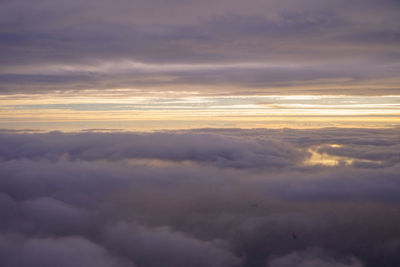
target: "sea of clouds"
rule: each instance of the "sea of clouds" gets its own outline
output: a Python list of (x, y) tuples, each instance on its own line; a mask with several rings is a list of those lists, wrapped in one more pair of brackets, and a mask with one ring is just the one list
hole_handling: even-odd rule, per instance
[[(0, 135), (0, 265), (10, 267), (85, 267), (90, 266), (103, 267), (142, 266), (146, 267), (171, 266), (195, 266), (341, 267), (400, 266), (400, 129), (344, 129), (328, 128), (316, 130), (265, 130), (211, 129), (147, 133), (109, 133), (99, 132), (65, 133), (21, 133), (3, 130)], [(327, 157), (338, 159), (336, 165), (326, 166), (323, 161), (305, 164), (311, 156), (310, 148)], [(340, 161), (342, 157), (352, 161)]]

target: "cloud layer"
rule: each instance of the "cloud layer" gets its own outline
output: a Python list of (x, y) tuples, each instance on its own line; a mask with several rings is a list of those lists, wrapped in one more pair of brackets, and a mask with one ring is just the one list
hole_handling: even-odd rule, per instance
[[(319, 266), (324, 267), (395, 266), (400, 263), (398, 252), (400, 248), (399, 178), (400, 166), (398, 129), (377, 130), (332, 128), (317, 130), (203, 130), (148, 134), (134, 133), (88, 133), (0, 134), (0, 169), (0, 210), (2, 215), (0, 221), (0, 265), (9, 266), (215, 266)], [(326, 166), (322, 163), (304, 164), (311, 157), (310, 148), (316, 149), (326, 156), (353, 158), (350, 164), (339, 160), (335, 166)]]
[(398, 92), (398, 80), (393, 81), (399, 71), (399, 4), (393, 0), (326, 1), (305, 0), (299, 1), (226, 1), (167, 1), (97, 1), (87, 0), (76, 3), (42, 0), (33, 2), (18, 0), (1, 2), (0, 54), (1, 58), (0, 72), (1, 92), (6, 93), (18, 92), (29, 93), (41, 91), (125, 88), (157, 89), (173, 87), (177, 91), (188, 90), (188, 86), (204, 86), (199, 91), (216, 93), (210, 86), (218, 86), (217, 93), (255, 91), (268, 94), (281, 87), (285, 91), (306, 92), (306, 88), (299, 88), (299, 84), (329, 85), (327, 92), (334, 94), (344, 86), (355, 86), (353, 94), (373, 94), (369, 85), (378, 79), (387, 86), (373, 89), (374, 94), (384, 95)]

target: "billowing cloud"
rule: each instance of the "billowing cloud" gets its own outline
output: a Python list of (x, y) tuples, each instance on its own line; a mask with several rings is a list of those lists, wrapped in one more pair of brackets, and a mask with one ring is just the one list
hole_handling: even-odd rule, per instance
[(163, 266), (167, 265), (172, 266), (239, 266), (240, 260), (230, 252), (223, 248), (219, 248), (218, 241), (207, 242), (185, 236), (184, 234), (171, 231), (168, 227), (160, 227), (153, 229), (148, 229), (142, 226), (123, 223), (108, 227), (105, 233), (105, 241), (108, 246), (119, 251), (123, 255), (144, 266)]
[[(190, 131), (149, 133), (43, 133), (37, 134), (1, 133), (0, 168), (1, 172), (0, 187), (0, 224), (0, 264), (7, 266), (85, 266), (318, 266), (350, 267), (395, 266), (399, 264), (398, 250), (400, 246), (399, 186), (398, 129), (377, 130), (365, 129), (340, 129), (329, 128), (317, 130), (217, 130), (207, 129)], [(309, 163), (312, 153), (316, 149), (326, 158), (333, 157), (337, 163), (325, 165), (324, 161)], [(359, 153), (367, 148), (378, 153), (373, 157), (368, 153)], [(341, 156), (354, 161), (341, 161)]]
[[(133, 159), (138, 158), (180, 161), (212, 162), (218, 165), (226, 165), (232, 167), (269, 167), (273, 168), (292, 165), (297, 161), (301, 161), (305, 154), (289, 144), (277, 141), (263, 140), (249, 140), (232, 137), (221, 138), (217, 135), (203, 134), (170, 134), (166, 133), (144, 134), (116, 134), (112, 137), (108, 134), (95, 134), (61, 135), (56, 132), (52, 134), (21, 136), (4, 135), (2, 141), (2, 159), (7, 160), (24, 158), (39, 159), (43, 158), (52, 159), (65, 156), (72, 160), (99, 160), (103, 159), (110, 160)], [(59, 142), (60, 136), (65, 142)], [(115, 143), (115, 136), (119, 141)]]
[(362, 267), (363, 265), (360, 261), (354, 258), (343, 259), (342, 261), (333, 260), (328, 257), (330, 256), (324, 255), (324, 251), (320, 249), (316, 248), (312, 248), (304, 251), (298, 252), (293, 252), (287, 255), (286, 255), (272, 259), (268, 265), (270, 267), (287, 267), (291, 266), (296, 267), (309, 267), (313, 266), (318, 267)]
[(122, 262), (110, 255), (105, 249), (86, 239), (79, 237), (69, 237), (53, 239), (54, 238), (39, 238), (25, 239), (20, 236), (0, 236), (0, 263), (5, 266), (38, 266), (49, 267), (54, 266), (69, 267), (76, 266), (80, 267), (89, 266), (110, 267), (131, 266), (135, 266), (129, 263)]

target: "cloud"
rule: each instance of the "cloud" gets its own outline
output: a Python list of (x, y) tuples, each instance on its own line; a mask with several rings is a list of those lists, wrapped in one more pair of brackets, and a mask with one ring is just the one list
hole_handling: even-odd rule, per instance
[(133, 224), (120, 223), (109, 227), (105, 231), (105, 241), (108, 246), (122, 253), (125, 257), (130, 258), (135, 262), (137, 262), (144, 266), (209, 266), (213, 267), (232, 266), (239, 266), (240, 260), (230, 252), (218, 245), (218, 241), (211, 241), (205, 242), (191, 237), (187, 237), (182, 233), (172, 231), (167, 227), (160, 227), (153, 229), (149, 229), (145, 227)]
[[(322, 79), (331, 79), (330, 89), (339, 87), (335, 80), (346, 80), (350, 84), (361, 83), (360, 91), (367, 94), (377, 94), (366, 87), (373, 81), (396, 78), (399, 69), (398, 6), (394, 1), (313, 1), (248, 1), (245, 7), (241, 1), (193, 1), (189, 4), (181, 1), (123, 1), (114, 2), (89, 0), (72, 3), (42, 0), (32, 3), (22, 1), (2, 1), (0, 47), (3, 64), (0, 69), (1, 92), (6, 93), (41, 91), (125, 88), (139, 88), (172, 86), (185, 88), (189, 85), (237, 86), (241, 89), (230, 88), (231, 92), (255, 91), (266, 93), (273, 91), (277, 86), (293, 90), (289, 85), (303, 82), (309, 85)], [(253, 68), (254, 63), (268, 66)], [(177, 70), (179, 63), (188, 66)], [(381, 94), (393, 92), (390, 87)], [(127, 62), (131, 62), (130, 67), (122, 68)], [(391, 88), (398, 89), (395, 81)]]
[(322, 250), (316, 248), (298, 252), (293, 252), (287, 255), (282, 256), (271, 260), (268, 265), (270, 267), (290, 267), (288, 266), (297, 267), (312, 267), (310, 266), (319, 267), (360, 267), (364, 266), (360, 261), (354, 258), (350, 258), (340, 261), (335, 260), (326, 256)]
[(18, 236), (0, 236), (0, 261), (2, 265), (11, 267), (16, 266), (39, 266), (48, 267), (55, 266), (66, 267), (75, 266), (79, 267), (88, 266), (111, 267), (128, 266), (135, 266), (120, 261), (112, 256), (103, 248), (81, 237), (51, 238), (39, 238), (25, 239)]
[[(17, 136), (4, 134), (0, 141), (2, 145), (1, 157), (6, 160), (25, 158), (32, 159), (55, 159), (65, 156), (72, 160), (98, 160), (103, 159), (110, 160), (133, 159), (137, 158), (179, 161), (211, 162), (219, 165), (239, 168), (256, 167), (269, 167), (273, 168), (292, 165), (295, 161), (300, 161), (306, 155), (288, 144), (277, 141), (263, 140), (248, 140), (232, 137), (223, 138), (217, 135), (205, 134), (179, 134), (157, 133), (148, 135), (144, 134), (118, 134), (112, 135), (99, 133), (93, 134), (63, 135), (56, 132), (52, 134)], [(60, 143), (60, 138), (65, 141)]]
[[(190, 131), (147, 133), (38, 133), (30, 134), (6, 132), (0, 135), (0, 213), (5, 215), (0, 217), (0, 264), (7, 266), (54, 266), (57, 259), (63, 259), (64, 266), (160, 266), (167, 262), (172, 266), (286, 266), (306, 266), (312, 264), (324, 266), (397, 266), (400, 262), (397, 252), (400, 238), (398, 205), (399, 199), (399, 163), (394, 155), (398, 148), (398, 129), (338, 129), (329, 128), (316, 130), (276, 130), (202, 129)], [(356, 164), (328, 166), (322, 165), (305, 165), (303, 161), (310, 157), (309, 148), (319, 146), (329, 155), (340, 155), (338, 151), (328, 149), (328, 144), (342, 145), (330, 148), (344, 149), (349, 157), (356, 157), (359, 151), (377, 150), (378, 168)], [(358, 158), (370, 158), (367, 153), (359, 153)], [(322, 248), (313, 251), (310, 247)]]

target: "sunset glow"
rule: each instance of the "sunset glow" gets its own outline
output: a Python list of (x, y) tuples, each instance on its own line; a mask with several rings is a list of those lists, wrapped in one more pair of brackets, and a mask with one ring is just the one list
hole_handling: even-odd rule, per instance
[(0, 267), (400, 267), (400, 0), (43, 0), (0, 0)]

